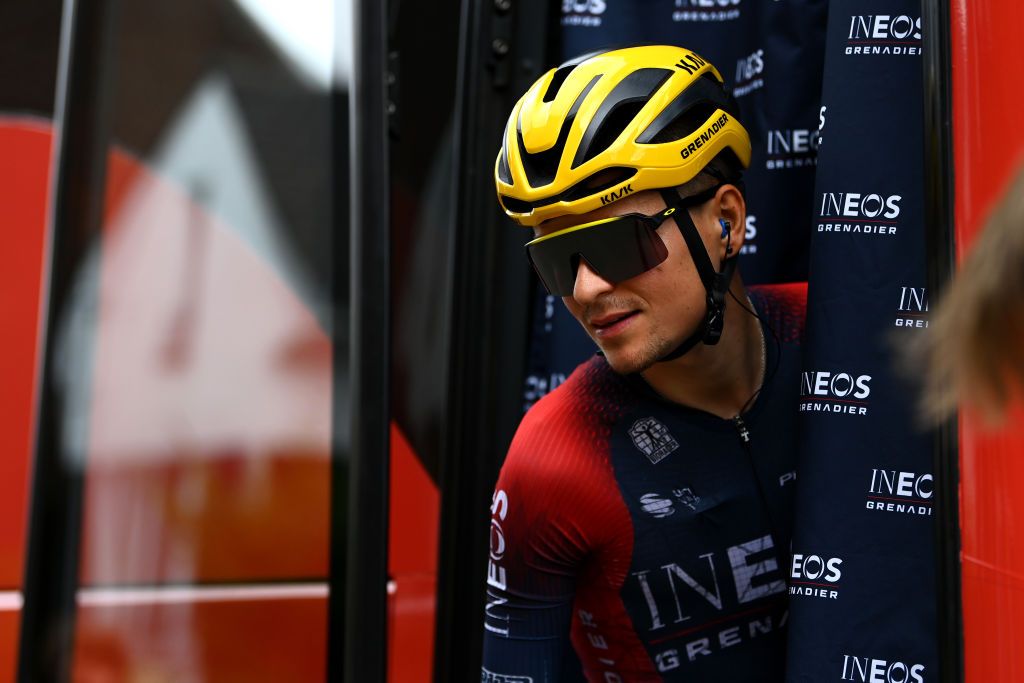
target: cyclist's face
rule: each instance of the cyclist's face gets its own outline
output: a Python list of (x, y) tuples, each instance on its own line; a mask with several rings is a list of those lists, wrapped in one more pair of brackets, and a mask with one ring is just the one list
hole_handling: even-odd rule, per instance
[[(623, 374), (642, 371), (670, 352), (697, 328), (705, 313), (705, 292), (681, 234), (674, 220), (670, 218), (661, 224), (657, 232), (668, 249), (668, 257), (658, 266), (638, 276), (615, 284), (604, 279), (581, 260), (577, 271), (573, 295), (562, 298), (565, 305), (603, 352), (612, 368)], [(626, 213), (655, 214), (666, 207), (657, 192), (648, 191), (633, 195), (586, 214), (562, 216), (548, 221), (534, 230), (540, 236), (568, 227)], [(717, 271), (722, 254), (715, 228), (714, 200), (689, 211), (712, 257), (712, 262)]]

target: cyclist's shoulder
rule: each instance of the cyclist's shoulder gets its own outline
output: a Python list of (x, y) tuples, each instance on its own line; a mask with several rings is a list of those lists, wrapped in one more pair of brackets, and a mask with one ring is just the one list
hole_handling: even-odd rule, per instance
[(748, 293), (759, 314), (779, 334), (782, 342), (799, 343), (803, 340), (806, 316), (807, 294), (807, 282), (795, 282), (782, 284), (756, 285), (748, 287)]
[(585, 429), (612, 422), (620, 415), (632, 397), (627, 383), (612, 370), (603, 356), (596, 354), (576, 368), (565, 381), (535, 403), (525, 415), (518, 431), (526, 435), (544, 434), (552, 430)]
[(620, 376), (616, 375), (602, 356), (596, 355), (583, 363), (561, 384), (533, 405), (520, 423), (502, 468), (503, 476), (526, 474), (533, 478), (561, 480), (565, 476), (577, 476), (581, 469), (600, 467), (607, 462), (608, 441), (615, 423), (626, 411), (631, 398), (629, 389)]

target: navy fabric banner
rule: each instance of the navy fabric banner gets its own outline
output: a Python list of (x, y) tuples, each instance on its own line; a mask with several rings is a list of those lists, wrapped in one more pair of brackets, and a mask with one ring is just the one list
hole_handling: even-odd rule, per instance
[[(588, 52), (640, 43), (662, 43), (685, 46), (710, 60), (719, 70), (740, 104), (743, 122), (752, 137), (753, 151), (751, 166), (747, 172), (748, 208), (746, 243), (742, 248), (739, 268), (747, 284), (801, 281), (806, 279), (816, 151), (816, 131), (819, 121), (827, 0), (563, 0), (561, 18), (561, 59)], [(537, 295), (530, 357), (524, 397), (524, 409), (563, 380), (583, 360), (593, 353), (594, 346), (559, 302), (541, 292)]]
[(913, 393), (900, 381), (892, 348), (928, 326), (923, 213), (923, 104), (920, 3), (913, 0), (832, 0), (829, 14), (811, 253), (806, 345), (799, 404), (803, 433), (798, 485), (797, 523), (792, 549), (788, 680), (793, 682), (854, 681), (865, 683), (921, 683), (937, 680), (932, 498), (934, 485), (929, 437), (913, 428)]

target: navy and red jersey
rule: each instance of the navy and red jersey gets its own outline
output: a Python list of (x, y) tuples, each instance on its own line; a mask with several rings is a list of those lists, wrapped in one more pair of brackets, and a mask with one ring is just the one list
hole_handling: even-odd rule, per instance
[[(579, 680), (580, 663), (587, 681), (606, 683), (622, 681), (782, 681), (787, 613), (786, 582), (794, 501), (798, 391), (806, 288), (803, 284), (751, 288), (750, 295), (764, 327), (768, 372), (762, 389), (748, 411), (730, 420), (663, 400), (637, 375), (617, 375), (599, 354), (583, 364), (560, 386), (541, 400), (524, 417), (501, 471), (493, 498), (482, 681), (493, 683), (532, 683)], [(727, 314), (747, 315), (734, 301)]]

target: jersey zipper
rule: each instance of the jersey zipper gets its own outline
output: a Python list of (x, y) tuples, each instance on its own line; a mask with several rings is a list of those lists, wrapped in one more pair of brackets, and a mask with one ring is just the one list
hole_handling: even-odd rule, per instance
[[(746, 456), (767, 521), (770, 533), (774, 543), (778, 544), (782, 537), (777, 533), (778, 529), (774, 518), (774, 514), (756, 467), (752, 450), (750, 432), (748, 426), (738, 413), (731, 421), (736, 429)], [(783, 549), (776, 548), (776, 556), (780, 567), (785, 566), (786, 562), (782, 557)]]

